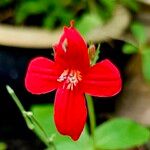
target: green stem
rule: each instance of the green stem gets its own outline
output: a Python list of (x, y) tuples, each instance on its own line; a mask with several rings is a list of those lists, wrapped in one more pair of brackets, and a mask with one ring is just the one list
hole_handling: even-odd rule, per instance
[(27, 125), (30, 130), (33, 130), (34, 127), (33, 124), (32, 125), (29, 119), (26, 115), (25, 112), (26, 112), (23, 106), (18, 98), (13, 90), (10, 86), (6, 85), (6, 88), (8, 92), (18, 107), (22, 115), (25, 120)]
[(43, 128), (34, 116), (32, 112), (27, 112), (24, 108), (20, 101), (11, 87), (7, 85), (6, 88), (8, 92), (18, 107), (21, 113), (24, 118), (29, 129), (35, 132), (36, 133), (35, 129), (35, 125), (37, 126), (40, 131), (41, 129), (42, 135), (43, 133), (44, 138), (41, 138), (43, 141), (47, 146), (47, 147), (53, 149), (51, 150), (55, 150), (56, 149), (53, 143), (50, 139), (49, 137)]
[(53, 143), (50, 139), (49, 137), (43, 128), (38, 121), (34, 116), (32, 112), (26, 112), (26, 115), (30, 118), (31, 122), (35, 125), (41, 130), (43, 135), (44, 135), (44, 139), (42, 138), (44, 142), (47, 146), (53, 150), (55, 150), (56, 149), (54, 144)]
[[(90, 126), (91, 134), (93, 141), (93, 149), (96, 150), (95, 137), (94, 132), (96, 125), (95, 113), (94, 109), (94, 105), (92, 97), (88, 95), (84, 95), (86, 96), (87, 103), (89, 114)], [(98, 60), (100, 51), (100, 44), (98, 44), (98, 46), (96, 50), (95, 57), (91, 64), (92, 66), (95, 65), (97, 60)]]
[(33, 115), (30, 115), (31, 120), (36, 124), (43, 133), (46, 138), (46, 139), (50, 139), (49, 138), (47, 134), (40, 124)]
[(95, 116), (94, 107), (93, 100), (91, 96), (87, 95), (86, 94), (87, 103), (89, 114), (90, 126), (91, 134), (93, 141), (93, 149), (95, 150), (96, 149), (95, 142), (95, 137), (94, 132), (96, 124)]

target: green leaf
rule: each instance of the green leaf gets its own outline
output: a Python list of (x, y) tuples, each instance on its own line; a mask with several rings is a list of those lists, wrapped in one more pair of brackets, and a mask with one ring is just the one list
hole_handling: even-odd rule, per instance
[(43, 20), (43, 26), (48, 29), (50, 29), (54, 27), (56, 20), (57, 19), (56, 16), (52, 15), (53, 14), (48, 14)]
[(46, 12), (47, 10), (47, 9), (46, 5), (45, 5), (39, 1), (27, 1), (22, 3), (21, 3), (16, 11), (15, 15), (15, 19), (16, 23), (23, 23), (26, 19), (28, 16), (33, 15), (34, 15)]
[(93, 150), (92, 145), (93, 147), (92, 142), (92, 141), (87, 131), (87, 128), (85, 127), (78, 141), (74, 142), (75, 141), (66, 141), (65, 143), (65, 141), (61, 143), (56, 145), (56, 149), (59, 150), (69, 150), (67, 149), (72, 150)]
[(47, 15), (43, 20), (43, 25), (44, 27), (49, 29), (50, 28), (54, 28), (56, 27), (56, 23), (57, 25), (59, 21), (61, 23), (58, 25), (63, 25), (68, 24), (68, 21), (69, 23), (71, 19), (74, 18), (73, 14), (72, 12), (67, 10), (63, 8), (58, 8), (56, 9), (52, 12), (47, 14)]
[(106, 0), (99, 0), (100, 3), (99, 8), (99, 12), (104, 21), (106, 21), (110, 19), (111, 18), (116, 7), (117, 1), (115, 0), (108, 0), (110, 1)]
[(95, 134), (96, 144), (98, 148), (103, 149), (111, 150), (124, 149), (131, 148), (137, 146), (139, 146), (145, 143), (149, 140), (150, 136), (150, 134), (149, 130), (136, 123), (135, 122), (128, 119), (119, 118), (117, 119), (113, 119), (103, 124), (97, 128), (96, 127)]
[[(59, 134), (56, 129), (55, 126), (53, 119), (53, 105), (47, 104), (41, 105), (33, 105), (31, 109), (31, 110), (34, 114), (35, 117), (41, 125), (46, 132), (49, 137), (52, 137), (50, 136), (54, 135), (53, 143), (54, 143), (57, 149), (58, 150), (64, 150), (68, 149), (75, 150), (73, 149), (84, 150), (92, 150), (92, 140), (90, 140), (90, 136), (89, 135), (86, 126), (84, 129), (78, 141), (75, 142), (70, 139), (70, 138)], [(41, 138), (41, 132), (35, 128), (37, 130), (35, 130), (38, 136), (39, 134)]]
[(139, 6), (137, 1), (135, 0), (123, 0), (121, 1), (122, 3), (123, 4), (127, 7), (133, 11), (137, 12), (139, 10)]
[(7, 149), (7, 145), (3, 142), (0, 142), (0, 150), (6, 150)]
[(98, 15), (94, 14), (86, 14), (84, 15), (83, 15), (81, 19), (76, 23), (76, 26), (78, 29), (82, 34), (82, 35), (86, 36), (86, 34), (94, 28), (98, 26), (102, 25), (102, 21), (100, 17)]
[(148, 48), (143, 49), (142, 54), (142, 69), (143, 75), (146, 81), (150, 82), (150, 47), (146, 47)]
[(123, 53), (127, 54), (131, 54), (136, 53), (138, 52), (138, 48), (130, 44), (126, 43), (127, 44), (124, 44), (122, 51), (123, 49)]
[(138, 43), (141, 45), (145, 44), (147, 40), (147, 37), (144, 26), (140, 23), (138, 22), (136, 22), (132, 24), (131, 29), (132, 32)]
[[(31, 107), (31, 111), (32, 111), (35, 117), (45, 131), (50, 138), (54, 138), (54, 144), (55, 144), (65, 141), (71, 141), (69, 137), (63, 136), (58, 133), (55, 127), (55, 125), (53, 119), (53, 105), (47, 104), (41, 104), (39, 105), (34, 105)], [(40, 138), (42, 138), (41, 135), (41, 131), (37, 128), (35, 128), (35, 131), (37, 135), (39, 135)]]
[(0, 7), (4, 7), (11, 3), (13, 1), (11, 0), (0, 0)]

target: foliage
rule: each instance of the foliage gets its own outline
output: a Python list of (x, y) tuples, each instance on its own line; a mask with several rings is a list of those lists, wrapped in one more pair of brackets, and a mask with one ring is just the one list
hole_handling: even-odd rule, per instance
[(56, 24), (56, 22), (60, 22), (60, 25), (66, 24), (67, 22), (73, 18), (73, 13), (68, 9), (66, 9), (67, 5), (68, 5), (67, 2), (63, 4), (61, 0), (50, 0), (52, 1), (46, 0), (20, 0), (20, 1), (16, 10), (15, 20), (17, 24), (21, 24), (26, 21), (26, 19), (30, 16), (35, 15), (39, 15), (43, 14), (44, 16), (43, 20), (42, 21), (42, 25), (45, 27), (53, 28)]
[(150, 82), (150, 47), (145, 47), (142, 52), (141, 57), (142, 55), (142, 69), (143, 75), (145, 79), (145, 80)]
[(129, 43), (125, 43), (127, 44), (124, 44), (123, 48), (123, 52), (126, 54), (130, 54), (137, 53), (138, 52), (138, 48), (131, 44)]
[(6, 150), (7, 149), (7, 145), (3, 142), (0, 142), (0, 150)]
[[(77, 142), (74, 142), (70, 139), (59, 134), (55, 128), (54, 122), (53, 119), (53, 105), (48, 104), (40, 105), (33, 105), (30, 112), (26, 112), (23, 107), (18, 98), (15, 94), (13, 90), (8, 86), (7, 85), (7, 89), (9, 93), (20, 110), (22, 114), (26, 115), (26, 117), (31, 121), (29, 122), (28, 123), (24, 116), (24, 118), (27, 124), (32, 124), (33, 128), (32, 129), (47, 146), (48, 150), (56, 149), (61, 150), (71, 149), (74, 150), (76, 149), (83, 150), (106, 149), (109, 150), (123, 149), (130, 148), (137, 146), (139, 146), (147, 142), (150, 138), (150, 133), (148, 129), (143, 127), (132, 120), (120, 118), (109, 120), (96, 128), (93, 135), (90, 135), (86, 127), (83, 131), (81, 136)], [(49, 144), (47, 143), (49, 140)]]
[(101, 19), (98, 15), (92, 14), (84, 14), (81, 19), (81, 21), (80, 19), (77, 23), (77, 27), (79, 31), (80, 31), (83, 36), (84, 34), (84, 36), (94, 28), (101, 25), (102, 24), (102, 20)]
[[(134, 11), (134, 10), (138, 10), (138, 4), (136, 0), (130, 1), (132, 0), (120, 0), (122, 1), (116, 0), (91, 0), (83, 1), (75, 0), (77, 1), (69, 0), (64, 1), (62, 0), (19, 0), (15, 2), (16, 1), (8, 0), (1, 0), (0, 3), (0, 7), (3, 7), (11, 4), (14, 8), (14, 23), (17, 24), (21, 25), (23, 24), (27, 24), (28, 21), (31, 17), (34, 20), (37, 20), (33, 18), (38, 17), (38, 25), (51, 29), (66, 24), (72, 19), (76, 20), (79, 27), (79, 29), (83, 29), (83, 34), (87, 31), (91, 30), (91, 26), (93, 27), (106, 22), (107, 21), (113, 16), (113, 13), (118, 3), (125, 6)], [(33, 24), (33, 25), (37, 25), (34, 22), (33, 20)]]
[(131, 26), (131, 30), (134, 37), (139, 45), (141, 45), (145, 44), (147, 40), (147, 36), (145, 30), (144, 25), (142, 25), (142, 24), (138, 22), (134, 22)]
[(106, 0), (99, 0), (100, 5), (98, 11), (99, 9), (99, 12), (101, 16), (104, 20), (107, 20), (112, 17), (114, 9), (115, 9), (117, 2), (116, 0), (108, 0), (110, 1)]
[[(77, 142), (74, 142), (68, 137), (63, 136), (58, 133), (55, 127), (53, 119), (53, 105), (47, 104), (43, 105), (33, 105), (33, 108), (32, 106), (31, 110), (35, 116), (38, 121), (44, 129), (48, 135), (49, 137), (53, 137), (51, 139), (55, 145), (56, 149), (61, 150), (65, 149), (64, 150), (68, 148), (69, 149), (77, 149), (86, 150), (88, 146), (89, 148), (89, 150), (91, 149), (91, 143), (89, 135), (87, 131), (87, 128), (85, 128), (80, 138)], [(40, 129), (39, 131), (37, 127), (36, 129), (36, 132), (38, 135), (41, 135)], [(42, 136), (38, 136), (40, 137)]]
[(95, 130), (96, 142), (97, 146), (102, 149), (112, 150), (121, 149), (125, 149), (141, 145), (148, 141), (150, 137), (150, 133), (149, 130), (141, 126), (133, 121), (128, 119), (119, 118), (117, 119), (113, 119), (105, 123), (100, 126)]
[[(150, 137), (150, 133), (148, 129), (145, 128), (133, 121), (128, 119), (118, 118), (119, 119), (114, 119), (110, 120), (99, 126), (95, 129), (95, 141), (96, 148), (101, 149), (113, 150), (131, 148), (135, 146), (139, 146), (143, 144), (148, 141)], [(49, 137), (54, 134), (53, 141), (55, 145), (58, 150), (72, 149), (72, 150), (76, 149), (83, 150), (93, 150), (92, 146), (93, 147), (91, 138), (87, 130), (87, 128), (85, 128), (79, 140), (76, 142), (71, 141), (70, 139), (59, 134), (55, 128), (54, 122), (53, 119), (53, 105), (48, 104), (44, 105), (34, 105), (31, 109), (37, 119), (41, 125), (42, 125)], [(41, 133), (37, 131), (38, 134), (42, 134)]]
[[(37, 120), (41, 125), (44, 129), (48, 136), (49, 137), (53, 138), (55, 142), (55, 144), (59, 143), (65, 140), (66, 141), (70, 141), (70, 139), (61, 135), (57, 132), (56, 131), (56, 130), (53, 119), (53, 105), (47, 104), (43, 104), (45, 105), (34, 105), (31, 107), (31, 111), (32, 111), (35, 117), (36, 119), (37, 117)], [(41, 130), (40, 130), (37, 128), (35, 128), (37, 135), (41, 136), (39, 135), (41, 135)]]
[(150, 46), (148, 44), (148, 36), (145, 29), (144, 25), (138, 22), (133, 22), (131, 25), (131, 31), (132, 35), (135, 40), (135, 43), (131, 44), (132, 43), (125, 43), (123, 47), (123, 49), (122, 49), (125, 54), (131, 54), (136, 53), (140, 55), (141, 57), (142, 63), (141, 61), (142, 70), (141, 68), (143, 75), (144, 79), (148, 82), (150, 82), (150, 66), (149, 68), (150, 60)]
[(122, 4), (124, 5), (132, 11), (137, 12), (139, 9), (139, 3), (138, 5), (137, 0), (121, 0)]
[(4, 7), (8, 5), (13, 1), (11, 0), (0, 0), (0, 7)]
[[(146, 143), (150, 138), (150, 134), (149, 129), (131, 120), (123, 118), (118, 118), (110, 120), (100, 125), (95, 128), (95, 124), (93, 125), (95, 129), (89, 133), (87, 126), (84, 129), (80, 138), (77, 142), (74, 142), (68, 137), (60, 135), (56, 130), (53, 118), (53, 105), (51, 104), (33, 105), (29, 112), (25, 110), (17, 97), (14, 92), (11, 88), (7, 86), (7, 89), (16, 104), (20, 110), (24, 118), (29, 129), (31, 129), (43, 142), (47, 146), (49, 150), (55, 149), (62, 150), (70, 149), (75, 150), (75, 149), (82, 150), (105, 149), (109, 150), (124, 149), (130, 148), (142, 145)], [(120, 1), (114, 0), (91, 0), (83, 1), (75, 0), (77, 1), (69, 0), (64, 1), (62, 0), (18, 0), (18, 2), (15, 6), (15, 20), (14, 18), (16, 24), (25, 24), (30, 17), (42, 15), (41, 24), (43, 27), (52, 29), (61, 25), (67, 24), (71, 19), (77, 19), (77, 28), (85, 35), (95, 27), (100, 26), (111, 18), (116, 7), (118, 3), (120, 3), (128, 8), (132, 11), (136, 12), (140, 8), (136, 0), (124, 0)], [(130, 43), (126, 43), (123, 47), (123, 52), (126, 54), (133, 54), (137, 53), (141, 55), (142, 61), (142, 70), (144, 78), (148, 81), (150, 81), (150, 46), (148, 46), (147, 41), (148, 41), (146, 32), (144, 27), (141, 23), (137, 22), (133, 22), (131, 26), (131, 31), (134, 38), (137, 44)], [(12, 3), (12, 0), (2, 0), (0, 3), (0, 7), (4, 7)], [(0, 143), (0, 149), (6, 150), (6, 143)], [(98, 55), (100, 51), (96, 51), (96, 55)], [(95, 57), (95, 63), (98, 58), (99, 57)]]

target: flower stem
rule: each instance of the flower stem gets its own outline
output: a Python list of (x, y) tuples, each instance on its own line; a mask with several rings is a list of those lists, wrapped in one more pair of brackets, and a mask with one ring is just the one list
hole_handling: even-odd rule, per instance
[[(42, 126), (41, 125), (35, 117), (32, 112), (26, 112), (26, 114), (30, 119), (32, 123), (40, 129), (42, 133), (41, 137), (46, 145), (53, 150), (57, 149), (55, 147), (55, 146), (52, 141), (50, 137), (49, 139), (49, 137)], [(44, 135), (44, 139), (43, 140), (42, 135)], [(33, 130), (34, 132), (34, 129)]]
[(38, 121), (34, 116), (32, 112), (29, 111), (29, 112), (25, 110), (19, 99), (16, 95), (12, 88), (11, 87), (7, 85), (6, 88), (8, 92), (18, 107), (22, 115), (23, 116), (26, 123), (29, 129), (33, 131), (36, 135), (36, 128), (41, 131), (41, 135), (37, 135), (39, 136), (40, 136), (40, 137), (47, 146), (47, 147), (52, 149), (53, 150), (57, 149), (55, 147), (55, 146), (52, 141), (50, 137), (49, 139), (49, 137), (41, 125)]
[(6, 88), (8, 92), (16, 104), (20, 111), (25, 120), (27, 125), (30, 130), (32, 130), (34, 127), (32, 123), (31, 123), (29, 118), (25, 115), (25, 111), (26, 112), (23, 106), (18, 98), (13, 90), (10, 86), (6, 85)]
[(93, 149), (95, 150), (96, 149), (95, 142), (95, 137), (94, 132), (96, 124), (95, 116), (94, 107), (93, 100), (91, 96), (87, 95), (86, 96), (88, 109), (89, 113), (90, 127), (91, 134), (93, 141)]
[[(84, 95), (86, 96), (87, 103), (89, 114), (90, 126), (91, 134), (93, 141), (93, 149), (96, 150), (95, 137), (94, 132), (96, 125), (95, 113), (94, 109), (94, 105), (92, 97), (88, 95)], [(92, 66), (96, 64), (96, 62), (99, 58), (100, 48), (100, 44), (98, 44), (98, 47), (97, 47), (95, 55), (94, 60), (93, 59), (91, 64)]]

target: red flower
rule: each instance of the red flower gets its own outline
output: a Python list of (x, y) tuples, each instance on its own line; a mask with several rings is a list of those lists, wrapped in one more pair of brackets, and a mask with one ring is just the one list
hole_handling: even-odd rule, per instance
[(86, 104), (84, 94), (85, 93), (95, 96), (102, 97), (107, 97), (112, 96), (116, 94), (120, 91), (121, 87), (121, 80), (119, 72), (117, 68), (107, 59), (102, 61), (91, 67), (89, 59), (87, 46), (81, 36), (78, 32), (74, 27), (72, 21), (70, 27), (64, 27), (64, 32), (61, 37), (59, 43), (54, 46), (55, 54), (54, 61), (48, 59), (43, 57), (38, 57), (32, 60), (29, 65), (26, 76), (25, 81), (25, 85), (28, 91), (34, 94), (41, 94), (49, 92), (57, 89), (55, 98), (54, 107), (54, 118), (56, 126), (59, 132), (64, 135), (68, 135), (74, 140), (78, 139), (84, 127), (86, 121), (87, 113)]

